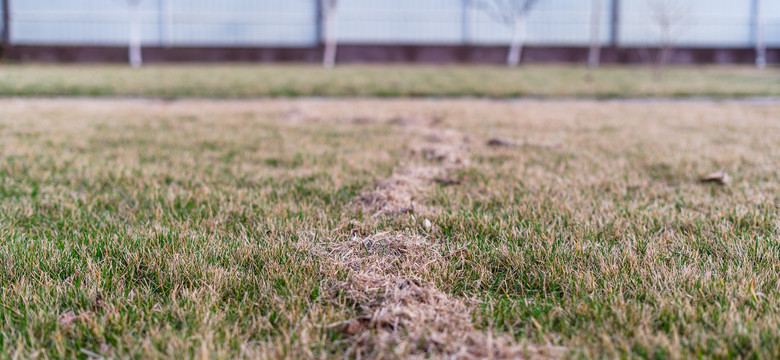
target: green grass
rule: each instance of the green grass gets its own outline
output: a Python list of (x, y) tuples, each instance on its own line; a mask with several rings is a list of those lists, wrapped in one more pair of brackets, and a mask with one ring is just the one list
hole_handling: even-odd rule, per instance
[[(550, 344), (563, 347), (567, 356), (591, 358), (775, 358), (780, 356), (780, 281), (780, 174), (777, 167), (780, 149), (779, 105), (754, 103), (546, 101), (502, 102), (479, 100), (297, 100), (211, 101), (0, 99), (0, 346), (0, 358), (85, 358), (92, 353), (119, 358), (264, 358), (365, 357), (448, 356), (451, 347), (427, 347), (437, 328), (401, 315), (396, 339), (380, 323), (353, 334), (329, 325), (377, 313), (394, 293), (392, 288), (363, 289), (358, 275), (373, 277), (372, 283), (407, 278), (457, 304), (470, 304), (473, 332), (495, 334), (532, 349)], [(413, 197), (417, 211), (377, 215), (363, 200), (378, 189)], [(723, 168), (733, 179), (726, 187), (697, 183), (698, 176)], [(442, 186), (423, 175), (407, 175), (416, 168), (460, 179), (460, 184)], [(456, 152), (467, 160), (455, 162), (420, 155), (419, 148)], [(423, 241), (423, 247), (382, 242), (385, 232)], [(523, 139), (527, 146), (489, 148), (487, 138)], [(69, 325), (57, 317), (71, 310), (82, 318)], [(464, 326), (443, 313), (432, 324)], [(377, 241), (350, 248), (352, 242), (374, 236)], [(423, 311), (439, 308), (408, 298)]]
[(152, 65), (136, 70), (123, 65), (0, 65), (0, 96), (120, 96), (174, 98), (191, 97), (228, 98), (325, 96), (330, 97), (482, 97), (495, 98), (540, 97), (628, 98), (635, 97), (739, 97), (780, 95), (780, 73), (775, 67), (762, 71), (751, 67), (717, 66), (695, 67), (670, 67), (662, 80), (655, 79), (651, 67), (606, 66), (592, 72), (592, 81), (585, 81), (588, 71), (585, 67), (568, 65), (529, 65), (514, 69), (498, 66), (371, 66), (347, 65), (328, 70), (313, 65), (192, 65), (179, 64), (175, 65)]

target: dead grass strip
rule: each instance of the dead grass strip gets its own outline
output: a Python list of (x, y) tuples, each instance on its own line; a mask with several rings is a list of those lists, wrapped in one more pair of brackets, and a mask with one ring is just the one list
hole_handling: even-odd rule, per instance
[(407, 120), (404, 124), (409, 142), (409, 149), (406, 162), (400, 167), (388, 178), (379, 182), (373, 190), (362, 194), (358, 202), (363, 209), (377, 215), (396, 215), (402, 213), (413, 213), (425, 215), (436, 211), (425, 207), (419, 197), (426, 192), (440, 179), (445, 178), (448, 174), (469, 164), (469, 138), (452, 129), (443, 129), (430, 127), (431, 125), (412, 120)]
[(364, 238), (354, 237), (349, 240), (330, 245), (324, 252), (332, 269), (326, 269), (326, 273), (335, 273), (339, 270), (347, 270), (349, 274), (346, 280), (334, 283), (334, 290), (360, 306), (362, 315), (350, 320), (329, 324), (329, 328), (337, 329), (347, 337), (349, 346), (346, 356), (384, 357), (388, 354), (400, 358), (450, 358), (465, 359), (556, 358), (562, 356), (563, 350), (557, 347), (518, 344), (506, 336), (496, 336), (489, 330), (483, 331), (475, 328), (474, 321), (476, 302), (446, 294), (427, 281), (437, 272), (442, 271), (445, 263), (441, 246), (419, 235), (411, 236), (398, 233), (378, 233)]

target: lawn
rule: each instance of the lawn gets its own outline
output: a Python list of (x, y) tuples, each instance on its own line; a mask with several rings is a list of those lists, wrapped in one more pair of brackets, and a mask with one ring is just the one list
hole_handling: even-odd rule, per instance
[[(683, 101), (554, 101), (317, 99), (241, 100), (1, 99), (0, 109), (0, 357), (229, 358), (404, 358), (408, 357), (505, 358), (525, 357), (780, 358), (780, 215), (780, 128), (778, 103)], [(699, 183), (700, 175), (724, 169), (732, 180), (725, 185)]]
[(125, 65), (7, 65), (0, 65), (0, 96), (115, 96), (173, 98), (191, 97), (220, 98), (285, 97), (319, 96), (328, 97), (475, 97), (498, 98), (532, 97), (615, 98), (648, 97), (729, 97), (780, 96), (780, 68), (761, 70), (745, 66), (671, 67), (660, 81), (654, 77), (652, 67), (606, 66), (591, 73), (583, 66), (559, 65), (525, 65), (515, 69), (499, 66), (429, 66), (347, 65), (328, 70), (312, 65), (273, 65), (251, 64), (215, 65), (194, 64), (152, 65), (137, 70)]

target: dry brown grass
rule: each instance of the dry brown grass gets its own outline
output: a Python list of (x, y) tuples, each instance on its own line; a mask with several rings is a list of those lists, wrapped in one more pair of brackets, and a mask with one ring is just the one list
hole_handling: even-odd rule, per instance
[[(780, 320), (780, 266), (780, 192), (778, 104), (752, 102), (399, 100), (266, 100), (256, 101), (36, 100), (0, 99), (0, 237), (0, 352), (12, 358), (82, 356), (260, 358), (550, 357), (773, 358), (780, 354), (776, 341)], [(717, 171), (727, 172), (731, 181), (723, 185), (702, 184), (701, 176)], [(510, 146), (489, 146), (490, 138), (510, 139)]]
[[(559, 357), (564, 353), (561, 348), (555, 347), (519, 345), (506, 336), (495, 336), (491, 330), (477, 330), (474, 325), (475, 307), (477, 300), (460, 298), (444, 293), (430, 283), (433, 273), (443, 271), (447, 261), (440, 246), (426, 237), (387, 233), (378, 233), (365, 238), (354, 238), (334, 244), (328, 248), (328, 260), (325, 272), (332, 273), (334, 267), (348, 269), (347, 280), (335, 284), (335, 289), (360, 306), (362, 316), (328, 325), (340, 330), (348, 336), (351, 345), (346, 352), (347, 356), (378, 358), (396, 357), (401, 358), (428, 358), (432, 357), (468, 359), (549, 358)], [(462, 256), (458, 253), (446, 254), (451, 257)]]
[[(364, 208), (375, 215), (396, 215), (400, 213), (412, 213), (424, 216), (431, 216), (435, 210), (427, 208), (420, 197), (431, 189), (438, 182), (445, 178), (454, 171), (468, 165), (469, 161), (469, 138), (454, 130), (431, 127), (431, 122), (424, 124), (418, 119), (406, 119), (401, 122), (405, 128), (406, 139), (409, 149), (407, 159), (402, 159), (400, 165), (389, 178), (380, 181), (375, 189), (362, 195), (360, 202)], [(398, 124), (400, 118), (394, 118), (391, 122)], [(437, 117), (435, 123), (442, 122), (441, 118)]]

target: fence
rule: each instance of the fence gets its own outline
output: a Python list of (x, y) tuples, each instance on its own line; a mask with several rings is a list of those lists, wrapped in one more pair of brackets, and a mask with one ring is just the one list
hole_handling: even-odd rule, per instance
[[(315, 46), (320, 43), (319, 0), (141, 0), (139, 11), (142, 45), (149, 46), (289, 47), (294, 48)], [(509, 43), (512, 30), (506, 25), (497, 22), (468, 0), (339, 0), (337, 25), (338, 41), (343, 44), (408, 44), (497, 45)], [(127, 45), (130, 24), (126, 0), (0, 0), (9, 4), (10, 11), (4, 13), (10, 22), (0, 21), (10, 43), (25, 45)], [(771, 47), (780, 47), (780, 1), (761, 0), (762, 6), (760, 13), (755, 7), (759, 0), (679, 0), (685, 10), (679, 25), (678, 45), (688, 47), (747, 48), (754, 46), (757, 36), (755, 26), (761, 14), (765, 43)], [(587, 46), (590, 40), (591, 0), (540, 0), (528, 18), (528, 45)], [(602, 45), (643, 46), (657, 44), (659, 35), (658, 27), (649, 15), (647, 0), (604, 0), (600, 16), (600, 40)]]

